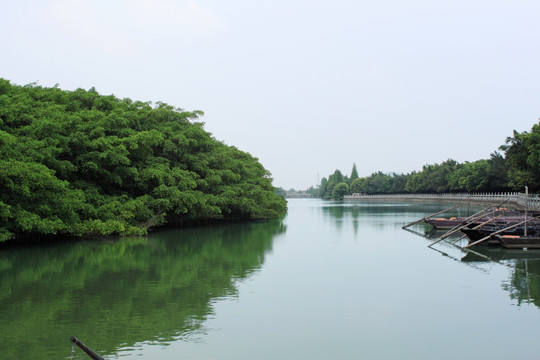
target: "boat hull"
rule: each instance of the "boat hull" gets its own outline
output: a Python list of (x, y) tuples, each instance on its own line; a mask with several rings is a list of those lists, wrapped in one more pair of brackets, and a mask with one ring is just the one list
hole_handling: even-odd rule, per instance
[(532, 249), (540, 249), (540, 236), (518, 236), (504, 235), (502, 236), (498, 235), (497, 238), (499, 241), (501, 246), (505, 248), (512, 249), (525, 249), (523, 248)]
[[(506, 223), (505, 225), (493, 226), (487, 226), (477, 229), (467, 227), (460, 230), (466, 235), (470, 244), (482, 239), (508, 226)], [(503, 246), (499, 238), (505, 236), (510, 239), (510, 237), (523, 237), (525, 232), (524, 226), (519, 226), (508, 230), (507, 230), (489, 239), (477, 244), (481, 246)], [(536, 237), (540, 238), (540, 227), (537, 223), (533, 225), (528, 225), (527, 230), (527, 234), (532, 238)], [(512, 241), (508, 241), (508, 248), (518, 248), (520, 246), (512, 247)]]
[(449, 219), (441, 218), (436, 218), (434, 219), (426, 219), (425, 222), (432, 226), (434, 228), (440, 230), (449, 230), (455, 228), (455, 227), (460, 225), (466, 219), (464, 218), (453, 218)]
[[(455, 228), (461, 225), (465, 225), (468, 222), (468, 225), (471, 228), (475, 226), (489, 221), (492, 226), (498, 226), (499, 228), (503, 228), (513, 223), (517, 223), (525, 220), (526, 219), (525, 215), (514, 211), (506, 213), (501, 216), (501, 214), (496, 214), (475, 219), (473, 222), (469, 222), (467, 217), (433, 218), (425, 219), (424, 221), (436, 229), (447, 230)], [(529, 216), (535, 216), (538, 213), (534, 213)], [(531, 223), (536, 222), (531, 219)], [(495, 216), (496, 220), (492, 220)]]

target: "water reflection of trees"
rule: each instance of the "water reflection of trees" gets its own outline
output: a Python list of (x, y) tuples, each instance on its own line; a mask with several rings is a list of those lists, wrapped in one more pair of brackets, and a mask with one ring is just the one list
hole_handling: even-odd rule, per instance
[(82, 242), (66, 245), (0, 251), (0, 316), (3, 320), (0, 335), (3, 356), (10, 359), (63, 358), (70, 353), (69, 336), (75, 335), (104, 355), (113, 354), (121, 347), (149, 341), (164, 343), (175, 339), (192, 337), (201, 327), (203, 322), (212, 312), (211, 304), (217, 298), (235, 295), (236, 281), (247, 277), (262, 266), (266, 254), (271, 250), (273, 236), (285, 231), (281, 221), (270, 221), (249, 224), (218, 226), (206, 228), (167, 231), (144, 238)]
[[(321, 208), (323, 213), (334, 221), (338, 230), (351, 223), (356, 236), (360, 227), (367, 226), (379, 229), (388, 228), (401, 228), (404, 222), (400, 220), (405, 216), (419, 219), (427, 215), (450, 208), (452, 204), (374, 203), (329, 202)], [(511, 298), (517, 301), (518, 305), (525, 303), (532, 303), (540, 308), (540, 250), (531, 250), (527, 251), (488, 247), (477, 247), (464, 255), (461, 261), (470, 265), (474, 263), (494, 261), (503, 263), (511, 269), (511, 275), (509, 280), (502, 285), (503, 289), (509, 292)], [(436, 230), (423, 222), (407, 230), (417, 234), (431, 241), (440, 237), (445, 231)], [(477, 207), (469, 208), (465, 207), (444, 214), (445, 217), (456, 216), (466, 216), (481, 209)], [(389, 221), (389, 217), (395, 217), (397, 221)], [(460, 261), (459, 254), (455, 260)], [(449, 239), (453, 241), (456, 237)]]
[[(400, 228), (403, 224), (404, 215), (421, 218), (431, 213), (435, 213), (450, 208), (454, 204), (445, 204), (435, 203), (431, 204), (413, 203), (391, 203), (369, 202), (335, 202), (327, 202), (321, 209), (322, 213), (332, 219), (338, 231), (340, 231), (345, 223), (351, 222), (355, 235), (357, 234), (361, 226), (367, 226), (378, 229), (393, 228)], [(443, 215), (448, 216), (465, 216), (472, 211), (474, 212), (476, 208), (468, 209), (466, 205), (462, 208), (458, 208)], [(396, 221), (388, 221), (392, 217), (396, 218)]]
[(494, 261), (502, 263), (508, 266), (512, 269), (509, 280), (502, 285), (503, 289), (509, 292), (510, 298), (516, 300), (518, 305), (525, 303), (531, 303), (540, 308), (540, 250), (531, 250), (527, 251), (519, 250), (507, 249), (496, 247), (478, 247), (472, 252), (468, 252), (461, 260), (468, 263), (475, 262), (481, 262)]
[(526, 258), (516, 261), (515, 265), (515, 269), (508, 284), (503, 286), (510, 294), (511, 298), (517, 300), (519, 306), (523, 302), (529, 302), (533, 303), (540, 308), (540, 259), (531, 260)]

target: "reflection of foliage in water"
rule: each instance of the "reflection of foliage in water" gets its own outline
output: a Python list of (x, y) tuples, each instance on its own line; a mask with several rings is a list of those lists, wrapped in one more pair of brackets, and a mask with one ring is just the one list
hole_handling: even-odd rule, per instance
[[(465, 255), (461, 261), (466, 263), (475, 262), (485, 262), (491, 259), (495, 261), (501, 261), (513, 268), (511, 278), (507, 284), (503, 284), (503, 288), (510, 293), (511, 298), (517, 300), (519, 306), (522, 302), (531, 302), (540, 308), (540, 250), (530, 250), (526, 252), (519, 250), (510, 250), (499, 248), (476, 247), (474, 251), (478, 253), (471, 252)], [(404, 224), (397, 221), (393, 223), (388, 221), (388, 217), (393, 216), (397, 219), (401, 218), (406, 214), (417, 214), (418, 219), (430, 214), (450, 208), (453, 204), (379, 203), (329, 202), (327, 206), (321, 208), (323, 213), (333, 219), (338, 230), (350, 219), (356, 235), (359, 230), (359, 222), (375, 228), (393, 227), (400, 227)], [(445, 231), (434, 230), (431, 226), (424, 223), (415, 224), (415, 229), (425, 237), (431, 239), (439, 238)], [(472, 214), (483, 208), (476, 206), (469, 208), (465, 207), (445, 213), (440, 217), (465, 216)]]
[[(431, 204), (413, 203), (388, 203), (366, 202), (352, 202), (328, 202), (328, 205), (321, 208), (323, 212), (337, 219), (341, 219), (347, 215), (357, 218), (363, 216), (368, 216), (375, 217), (379, 216), (411, 214), (418, 214), (420, 218), (429, 214), (448, 209), (454, 204), (443, 204), (435, 203)], [(467, 206), (462, 207), (448, 212), (442, 215), (447, 217), (454, 216), (466, 216), (477, 208), (467, 210)]]
[(493, 261), (503, 264), (511, 268), (511, 273), (509, 281), (502, 284), (502, 288), (510, 293), (510, 298), (517, 301), (518, 306), (524, 303), (531, 303), (540, 308), (540, 250), (532, 250), (526, 251), (515, 249), (505, 249), (501, 247), (493, 247), (475, 247), (474, 250), (468, 252), (460, 261), (467, 263), (479, 263)]
[[(354, 230), (354, 234), (358, 233), (360, 223), (364, 223), (371, 227), (379, 229), (386, 228), (399, 228), (405, 224), (403, 221), (405, 215), (420, 219), (427, 215), (451, 208), (455, 204), (433, 203), (428, 204), (399, 202), (398, 203), (382, 202), (365, 202), (345, 201), (343, 202), (330, 202), (321, 208), (323, 213), (335, 220), (336, 229), (340, 230), (342, 225), (350, 219)], [(476, 211), (476, 207), (467, 208), (465, 204), (463, 207), (448, 212), (443, 215), (447, 217), (456, 216), (466, 216)], [(388, 217), (396, 217), (396, 222), (388, 221)], [(431, 225), (426, 225), (422, 223), (417, 226), (427, 226), (428, 230), (432, 229)]]
[(168, 231), (154, 234), (147, 238), (95, 241), (45, 247), (2, 251), (0, 262), (0, 316), (3, 320), (0, 335), (3, 356), (13, 359), (61, 358), (69, 354), (69, 335), (75, 335), (102, 354), (114, 354), (118, 348), (146, 341), (155, 341), (163, 344), (174, 339), (189, 337), (202, 326), (202, 322), (212, 313), (211, 302), (217, 298), (234, 295), (236, 291), (235, 281), (245, 278), (262, 266), (266, 252), (271, 250), (273, 236), (285, 231), (280, 220), (254, 223)]
[[(503, 285), (503, 288), (509, 292), (511, 298), (517, 300), (518, 305), (525, 303), (532, 303), (538, 307), (540, 307), (540, 259), (520, 259), (515, 262), (515, 269), (512, 273), (509, 283)], [(540, 253), (537, 254), (540, 258)]]

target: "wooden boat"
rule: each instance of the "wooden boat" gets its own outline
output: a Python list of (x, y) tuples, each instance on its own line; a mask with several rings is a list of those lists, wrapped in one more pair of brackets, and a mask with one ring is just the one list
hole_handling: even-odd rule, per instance
[[(473, 222), (469, 222), (470, 228), (490, 220), (497, 216), (497, 220), (492, 224), (500, 226), (503, 228), (506, 223), (516, 223), (525, 220), (525, 212), (521, 210), (509, 210), (505, 208), (497, 208), (490, 211), (484, 216), (475, 218)], [(442, 230), (449, 230), (466, 224), (469, 218), (465, 217), (456, 217), (444, 218), (441, 217), (437, 218), (427, 218), (423, 220), (434, 228)], [(528, 216), (532, 217), (539, 216), (540, 212), (536, 211), (537, 212), (529, 212)]]
[(496, 237), (502, 247), (510, 249), (540, 249), (540, 236), (538, 235), (518, 236), (520, 235), (496, 235)]
[[(447, 230), (452, 229), (465, 224), (470, 228), (490, 220), (494, 218), (494, 216), (487, 216), (476, 219), (472, 222), (466, 223), (467, 218), (462, 217), (442, 218), (438, 218), (426, 219), (425, 222), (431, 225), (434, 229)], [(497, 227), (501, 229), (510, 225), (513, 223), (517, 223), (525, 219), (524, 215), (506, 215), (502, 216), (498, 216), (496, 220), (490, 222), (490, 227)], [(540, 222), (536, 221), (536, 222), (540, 228)], [(533, 224), (533, 221), (530, 223)]]
[[(460, 230), (466, 235), (468, 239), (468, 243), (471, 244), (495, 232), (494, 230), (478, 229), (468, 228), (470, 227), (465, 227)], [(482, 246), (499, 246), (500, 242), (496, 239), (492, 238), (494, 239), (489, 239), (478, 244)]]
[[(478, 245), (497, 245), (509, 248), (520, 248), (529, 247), (536, 248), (536, 239), (540, 240), (540, 227), (539, 216), (529, 220), (526, 216), (524, 220), (517, 222), (504, 222), (496, 224), (492, 223), (483, 227), (467, 227), (461, 228), (461, 231), (466, 234), (469, 240), (467, 247)], [(540, 248), (540, 241), (538, 241), (538, 248)], [(523, 240), (521, 243), (519, 239)]]
[(443, 230), (449, 230), (461, 224), (465, 221), (466, 218), (462, 217), (452, 217), (447, 219), (445, 218), (434, 218), (426, 219), (425, 222), (431, 225), (433, 228)]
[[(493, 233), (512, 225), (512, 223), (502, 223), (498, 224), (490, 224), (480, 228), (476, 229), (472, 228), (475, 226), (468, 226), (461, 229), (461, 230), (468, 238), (470, 243), (474, 242), (488, 236)], [(521, 225), (504, 231), (499, 235), (512, 235), (523, 236), (525, 232), (525, 226)], [(527, 231), (528, 235), (536, 235), (540, 236), (540, 224), (536, 221), (527, 224)], [(493, 242), (483, 245), (497, 245), (499, 242)]]

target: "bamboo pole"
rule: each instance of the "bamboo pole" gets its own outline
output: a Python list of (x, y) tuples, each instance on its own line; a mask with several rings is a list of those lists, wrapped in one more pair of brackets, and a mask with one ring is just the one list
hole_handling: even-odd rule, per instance
[[(467, 245), (463, 248), (468, 248), (478, 244), (488, 239), (505, 231), (513, 228), (523, 224), (530, 220), (524, 220), (524, 221), (514, 224), (508, 227), (492, 233), (489, 235), (477, 241)], [(536, 216), (536, 217), (530, 219), (533, 219), (540, 218), (540, 216)]]
[(451, 210), (455, 209), (464, 205), (465, 204), (460, 204), (462, 205), (457, 205), (451, 208), (435, 213), (427, 216), (419, 220), (415, 221), (403, 226), (402, 229), (406, 229), (408, 227), (426, 220), (437, 215), (444, 213)]
[(80, 348), (89, 356), (94, 360), (104, 360), (104, 358), (99, 355), (98, 354), (83, 343), (73, 336), (70, 337), (71, 342), (75, 343), (79, 348)]
[(451, 229), (447, 232), (443, 234), (440, 238), (428, 245), (428, 247), (430, 247), (434, 245), (460, 230), (464, 227), (468, 225), (469, 223), (478, 219), (485, 215), (484, 212), (485, 212), (490, 208), (488, 207), (476, 213), (465, 219), (458, 225)]
[(460, 224), (455, 226), (441, 236), (441, 240), (446, 238), (458, 231), (460, 231), (463, 227), (468, 225), (470, 222), (475, 221), (482, 217), (486, 216), (485, 212), (489, 210), (489, 207), (488, 207), (479, 212), (476, 213), (464, 219)]
[[(490, 223), (503, 215), (504, 214), (501, 214), (497, 216), (476, 226), (472, 228), (473, 230), (478, 229)], [(459, 238), (450, 244), (452, 244), (452, 245), (456, 243), (468, 235), (465, 234)], [(463, 229), (462, 227), (460, 230)]]
[[(451, 229), (440, 237), (439, 239), (432, 243), (427, 246), (430, 247), (434, 245), (451, 235), (458, 231), (459, 231), (469, 223), (478, 219), (485, 215), (479, 215), (490, 209), (492, 207), (487, 207), (482, 210), (472, 215), (465, 219), (458, 225)], [(502, 202), (495, 207), (497, 208), (501, 206), (510, 199), (508, 198)]]

